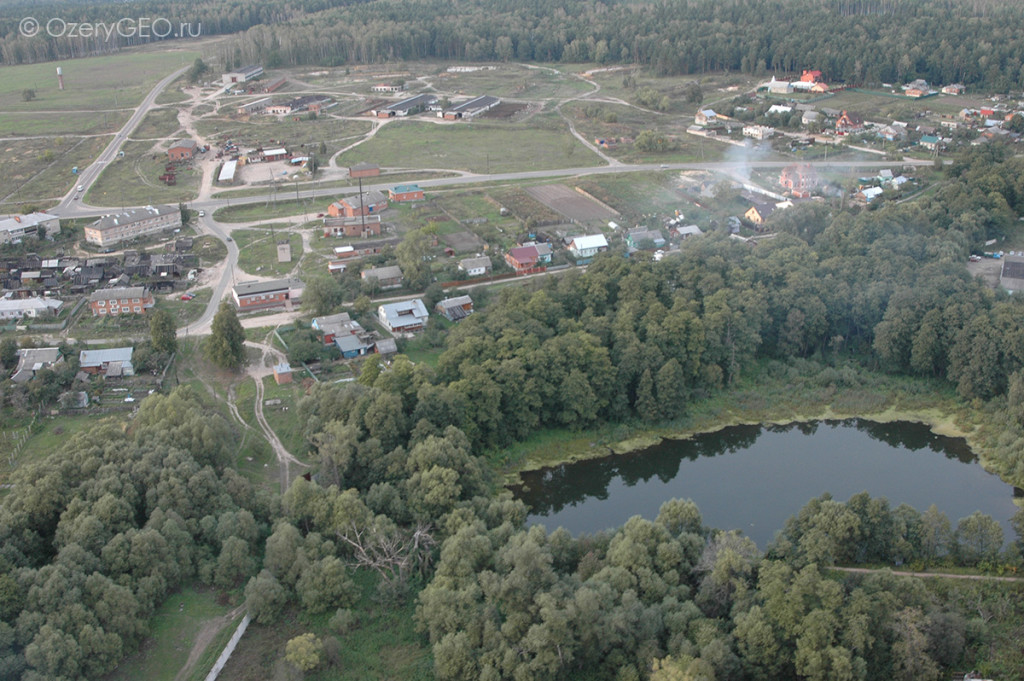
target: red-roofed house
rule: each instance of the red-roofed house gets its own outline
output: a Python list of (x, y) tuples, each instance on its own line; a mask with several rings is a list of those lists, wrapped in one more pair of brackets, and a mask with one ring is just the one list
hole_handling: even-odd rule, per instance
[(822, 74), (820, 70), (803, 70), (800, 80), (801, 82), (805, 82), (814, 83), (821, 82), (822, 78), (821, 79)]

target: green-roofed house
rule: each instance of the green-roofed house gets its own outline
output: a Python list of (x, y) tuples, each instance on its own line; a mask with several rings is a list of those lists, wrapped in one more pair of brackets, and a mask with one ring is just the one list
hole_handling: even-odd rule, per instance
[(923, 135), (920, 141), (921, 146), (929, 150), (936, 150), (940, 143), (940, 139), (936, 136), (932, 135)]
[(399, 185), (389, 189), (389, 200), (394, 202), (413, 201), (424, 199), (424, 191), (415, 184), (407, 184), (405, 185)]

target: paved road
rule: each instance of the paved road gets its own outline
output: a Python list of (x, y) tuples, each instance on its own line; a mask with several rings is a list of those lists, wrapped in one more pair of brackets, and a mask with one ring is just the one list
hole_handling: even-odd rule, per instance
[[(73, 215), (65, 214), (66, 210), (73, 214), (78, 206), (73, 196), (85, 194), (100, 175), (105, 165), (112, 161), (128, 137), (138, 126), (154, 104), (157, 97), (167, 86), (190, 68), (186, 66), (175, 71), (157, 83), (136, 109), (130, 118), (94, 162), (76, 176), (76, 183), (52, 212), (63, 217), (73, 217)], [(77, 190), (78, 186), (84, 187), (82, 193)]]

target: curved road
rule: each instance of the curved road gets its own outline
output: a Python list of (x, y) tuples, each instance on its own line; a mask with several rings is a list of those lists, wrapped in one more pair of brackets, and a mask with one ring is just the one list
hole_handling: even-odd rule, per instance
[[(94, 162), (76, 176), (76, 184), (63, 198), (54, 211), (62, 217), (72, 217), (60, 211), (69, 207), (74, 214), (74, 195), (83, 195), (88, 191), (99, 176), (105, 165), (112, 161), (127, 138), (138, 126), (154, 104), (156, 99), (168, 85), (187, 71), (190, 67), (185, 66), (175, 71), (157, 83), (136, 109), (130, 118)], [(77, 191), (78, 186), (84, 187), (82, 192)]]

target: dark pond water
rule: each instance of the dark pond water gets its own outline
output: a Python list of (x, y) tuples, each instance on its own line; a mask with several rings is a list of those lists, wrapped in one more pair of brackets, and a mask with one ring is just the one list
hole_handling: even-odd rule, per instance
[(981, 468), (964, 440), (934, 435), (925, 425), (903, 422), (882, 424), (857, 419), (842, 421), (825, 421), (779, 426), (736, 426), (683, 441), (667, 441), (641, 452), (584, 461), (522, 474), (522, 484), (512, 491), (531, 508), (530, 523), (539, 523), (552, 530), (560, 526), (576, 533), (590, 533), (621, 525), (633, 514), (654, 519), (662, 502), (672, 498), (690, 498), (698, 504), (707, 525), (724, 529), (740, 529), (763, 549), (788, 519), (812, 498), (827, 492), (841, 502), (860, 492), (886, 497), (893, 508), (904, 502), (923, 512), (933, 503), (949, 517), (954, 529), (958, 520), (978, 509), (1000, 521), (1008, 540), (1014, 536), (1008, 521), (1016, 509), (1013, 503), (1014, 488)]

